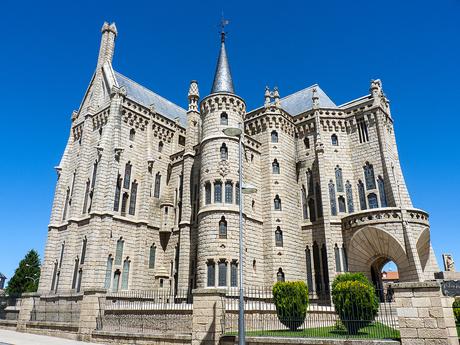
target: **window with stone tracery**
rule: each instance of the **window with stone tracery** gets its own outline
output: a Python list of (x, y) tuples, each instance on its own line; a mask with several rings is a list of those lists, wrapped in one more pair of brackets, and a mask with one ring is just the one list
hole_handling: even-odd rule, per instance
[(380, 196), (380, 201), (381, 207), (386, 207), (388, 206), (387, 201), (385, 190), (385, 187), (383, 177), (379, 175), (378, 178), (378, 188)]
[(367, 197), (370, 210), (371, 209), (377, 208), (379, 207), (378, 202), (377, 195), (374, 193), (370, 193)]
[(331, 214), (335, 216), (336, 214), (337, 216), (337, 206), (336, 199), (335, 188), (334, 184), (332, 180), (331, 179), (328, 185), (329, 189), (330, 202), (331, 210)]
[(345, 187), (348, 211), (349, 213), (353, 213), (354, 211), (354, 206), (353, 197), (352, 186), (350, 182), (347, 179)]
[(368, 162), (367, 161), (364, 167), (363, 166), (364, 172), (366, 187), (367, 190), (375, 189), (376, 188), (374, 172), (373, 165)]

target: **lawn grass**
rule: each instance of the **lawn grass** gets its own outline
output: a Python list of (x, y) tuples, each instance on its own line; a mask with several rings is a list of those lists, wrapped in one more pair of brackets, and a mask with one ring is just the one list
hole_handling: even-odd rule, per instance
[[(349, 335), (345, 329), (334, 326), (324, 327), (308, 328), (296, 331), (282, 330), (247, 331), (245, 336), (263, 336), (286, 337), (324, 338), (339, 338), (370, 339), (400, 339), (400, 332), (395, 329), (378, 322), (374, 322), (374, 323), (361, 329), (357, 335)], [(228, 334), (231, 335), (238, 335), (236, 334)]]

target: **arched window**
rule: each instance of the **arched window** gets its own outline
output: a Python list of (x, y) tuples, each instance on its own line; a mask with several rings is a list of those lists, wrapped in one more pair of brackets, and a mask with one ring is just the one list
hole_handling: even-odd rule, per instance
[(273, 130), (271, 133), (271, 142), (274, 143), (278, 143), (278, 135), (277, 131)]
[(231, 263), (231, 273), (230, 271), (231, 277), (231, 282), (230, 280), (231, 287), (237, 287), (238, 285), (238, 265), (236, 260), (233, 260)]
[(317, 211), (317, 217), (319, 218), (323, 217), (322, 201), (321, 188), (319, 183), (316, 183), (315, 190), (316, 203)]
[(134, 129), (131, 129), (129, 135), (129, 139), (130, 141), (134, 141), (135, 140), (135, 136), (136, 132)]
[(219, 271), (218, 276), (218, 286), (221, 287), (227, 286), (227, 262), (226, 264), (225, 260), (220, 260), (218, 264)]
[(320, 259), (321, 261), (319, 247), (316, 241), (314, 241), (312, 246), (313, 250), (313, 263), (315, 275), (316, 289), (317, 292), (320, 293), (322, 292), (322, 288), (321, 269), (321, 264)]
[(128, 288), (129, 272), (130, 266), (130, 262), (128, 258), (126, 260), (125, 258), (123, 265), (123, 269), (121, 283), (121, 289), (123, 290), (127, 290)]
[(132, 166), (130, 162), (127, 162), (125, 166), (124, 184), (123, 186), (125, 189), (129, 189), (132, 169)]
[(220, 154), (221, 160), (227, 160), (228, 158), (228, 151), (227, 147), (225, 143), (223, 143), (220, 149)]
[(122, 197), (121, 214), (123, 216), (127, 215), (126, 214), (126, 209), (128, 201), (129, 195), (127, 192), (125, 192)]
[(61, 245), (60, 257), (59, 262), (59, 268), (61, 268), (62, 267), (63, 259), (65, 248), (65, 243), (64, 241)]
[(117, 242), (116, 248), (115, 261), (115, 265), (121, 265), (122, 261), (123, 251), (124, 243), (123, 238), (120, 238)]
[(334, 184), (332, 180), (331, 179), (328, 185), (329, 189), (330, 203), (331, 209), (331, 213), (333, 216), (337, 215), (337, 206), (336, 199), (335, 188)]
[(348, 211), (349, 213), (353, 213), (354, 211), (354, 206), (353, 197), (352, 186), (351, 184), (347, 179), (345, 187)]
[(131, 195), (129, 207), (129, 213), (130, 215), (134, 215), (135, 213), (136, 202), (137, 194), (137, 187), (138, 185), (136, 181), (133, 181), (133, 182), (131, 186)]
[(363, 182), (360, 179), (358, 182), (358, 191), (359, 195), (360, 205), (361, 210), (366, 210), (367, 208), (366, 204), (366, 200), (364, 186)]
[(95, 186), (97, 174), (98, 165), (98, 161), (96, 160), (93, 165), (93, 171), (91, 185), (91, 189), (93, 190)]
[(283, 233), (280, 227), (278, 225), (277, 228), (275, 232), (275, 243), (276, 247), (283, 247)]
[(118, 178), (117, 179), (115, 192), (114, 205), (114, 211), (118, 211), (119, 209), (120, 198), (121, 192), (122, 180), (120, 174), (118, 174)]
[(77, 277), (76, 290), (77, 293), (80, 292), (81, 288), (81, 284), (83, 271), (81, 267), (78, 271)]
[(276, 195), (274, 199), (274, 209), (277, 210), (281, 210), (281, 200), (279, 196), (280, 195)]
[(387, 201), (385, 190), (384, 181), (383, 177), (379, 175), (378, 178), (378, 188), (380, 196), (380, 201), (381, 207), (386, 207), (388, 206)]
[(88, 200), (90, 192), (90, 182), (89, 178), (86, 182), (85, 192), (84, 197), (83, 207), (82, 214), (86, 214), (87, 213), (88, 205)]
[(277, 160), (278, 159), (275, 159), (272, 164), (272, 173), (275, 174), (280, 174), (280, 166)]
[(256, 274), (257, 270), (257, 261), (254, 259), (252, 263), (252, 265), (253, 273)]
[(343, 196), (339, 196), (338, 198), (338, 202), (339, 212), (341, 213), (345, 213), (346, 211), (346, 207), (345, 198)]
[(327, 251), (326, 244), (323, 243), (322, 247), (321, 247), (322, 269), (323, 267), (323, 277), (325, 289), (325, 292), (329, 292), (329, 276), (327, 258)]
[(314, 194), (313, 188), (314, 184), (313, 181), (313, 177), (311, 169), (307, 169), (306, 174), (307, 183), (308, 189), (308, 194), (309, 196)]
[(211, 204), (211, 184), (210, 182), (206, 182), (205, 185), (205, 204)]
[(228, 238), (227, 237), (227, 221), (226, 221), (224, 216), (222, 216), (220, 221), (219, 222), (219, 238), (224, 239)]
[(226, 181), (225, 186), (225, 203), (227, 203), (231, 204), (233, 201), (233, 183), (230, 181)]
[(113, 260), (112, 255), (109, 255), (107, 261), (106, 271), (104, 287), (106, 289), (110, 289), (111, 284), (112, 268), (113, 264)]
[(306, 263), (307, 283), (309, 293), (314, 291), (313, 280), (312, 266), (311, 253), (309, 246), (307, 246), (305, 251), (306, 259)]
[(306, 190), (304, 185), (302, 185), (301, 192), (302, 204), (302, 208), (303, 218), (306, 219), (308, 218), (308, 208), (307, 199)]
[(164, 145), (162, 141), (160, 141), (158, 145), (158, 152), (160, 152), (160, 154), (163, 150)]
[(371, 193), (367, 196), (369, 207), (371, 209), (380, 207), (378, 206), (378, 202), (377, 195), (375, 193)]
[(342, 169), (337, 165), (335, 169), (335, 176), (336, 182), (337, 192), (343, 192), (344, 190), (343, 182)]
[(228, 116), (226, 112), (222, 112), (220, 116), (220, 124), (223, 125), (228, 125)]
[(338, 136), (336, 134), (332, 134), (331, 137), (331, 142), (333, 146), (338, 146), (339, 144), (338, 140)]
[(336, 243), (334, 249), (335, 256), (336, 272), (342, 272), (341, 265), (340, 251)]
[(238, 181), (235, 185), (235, 204), (239, 205), (240, 199), (240, 194), (239, 183)]
[(376, 187), (374, 174), (373, 165), (368, 162), (367, 161), (364, 167), (363, 166), (364, 172), (366, 187), (367, 190), (375, 189)]
[(81, 256), (80, 263), (80, 264), (84, 264), (85, 262), (86, 250), (87, 244), (87, 240), (86, 236), (85, 236), (82, 242), (82, 246), (81, 253), (80, 258)]
[(304, 144), (306, 149), (309, 149), (310, 147), (310, 141), (308, 137), (305, 137), (304, 140)]
[(214, 182), (214, 202), (217, 203), (221, 203), (222, 201), (222, 182), (218, 181)]
[(277, 273), (277, 281), (280, 282), (284, 282), (285, 280), (285, 275), (282, 269), (283, 268), (279, 268), (278, 272)]
[(310, 200), (309, 198), (308, 205), (310, 217), (311, 222), (317, 221), (316, 220), (315, 202), (313, 198), (311, 198)]
[(65, 220), (67, 218), (67, 214), (69, 202), (70, 196), (70, 188), (67, 188), (66, 193), (66, 195), (65, 200), (63, 213), (62, 220)]
[(154, 244), (151, 247), (150, 245), (149, 262), (149, 268), (154, 269), (155, 267), (156, 252), (156, 248)]
[(117, 269), (114, 274), (112, 289), (112, 292), (118, 292), (119, 285), (121, 272)]
[(209, 260), (207, 263), (207, 286), (210, 287), (214, 287), (215, 285), (215, 264), (213, 260)]
[(348, 264), (346, 250), (344, 246), (345, 245), (342, 245), (341, 250), (343, 265), (344, 271), (347, 272), (348, 270)]
[(160, 197), (161, 181), (161, 175), (158, 171), (155, 177), (154, 193), (154, 197), (158, 198)]
[(72, 290), (75, 289), (77, 280), (79, 264), (79, 261), (78, 256), (75, 260), (74, 266), (74, 270), (73, 275), (71, 288)]

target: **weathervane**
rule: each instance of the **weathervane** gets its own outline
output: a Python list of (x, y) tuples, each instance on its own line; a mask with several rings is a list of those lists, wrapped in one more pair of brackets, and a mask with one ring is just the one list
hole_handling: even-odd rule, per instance
[(220, 30), (221, 38), (221, 42), (225, 42), (225, 37), (226, 33), (225, 30), (225, 26), (229, 24), (229, 20), (226, 19), (225, 20), (223, 10), (222, 12), (222, 16), (220, 24)]

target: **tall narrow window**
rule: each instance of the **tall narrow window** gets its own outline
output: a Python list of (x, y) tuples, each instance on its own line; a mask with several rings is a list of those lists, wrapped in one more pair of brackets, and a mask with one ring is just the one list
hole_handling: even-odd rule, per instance
[(207, 286), (210, 287), (214, 287), (215, 285), (215, 265), (214, 261), (211, 260), (207, 262)]
[(60, 258), (59, 263), (59, 268), (63, 267), (62, 266), (64, 254), (65, 248), (65, 242), (61, 244)]
[(324, 284), (326, 293), (327, 292), (329, 292), (329, 277), (327, 261), (327, 253), (326, 244), (323, 244), (321, 250), (322, 264), (323, 272)]
[(340, 251), (337, 245), (338, 244), (335, 244), (334, 251), (335, 256), (336, 272), (342, 272), (341, 266)]
[(337, 165), (335, 169), (335, 175), (337, 192), (343, 192), (344, 190), (343, 182), (342, 169)]
[(223, 125), (228, 125), (228, 116), (226, 112), (222, 112), (220, 116), (220, 124)]
[(358, 132), (359, 138), (360, 143), (363, 143), (369, 141), (367, 124), (364, 119), (365, 118), (359, 118), (361, 119), (357, 119)]
[(75, 289), (77, 280), (78, 270), (79, 266), (79, 262), (78, 257), (76, 260), (75, 258), (74, 269), (72, 283), (71, 288), (72, 290)]
[(52, 279), (50, 291), (54, 291), (55, 290), (55, 286), (57, 273), (57, 268), (58, 264), (56, 260), (54, 263)]
[(333, 146), (338, 146), (339, 144), (338, 140), (338, 136), (336, 134), (332, 134), (331, 137), (331, 142)]
[(149, 264), (149, 268), (153, 269), (154, 268), (155, 268), (156, 249), (155, 245), (153, 245), (151, 246), (150, 247)]
[(160, 141), (158, 145), (158, 151), (160, 154), (163, 150), (164, 145), (162, 141)]
[(219, 269), (218, 284), (218, 286), (222, 287), (227, 286), (227, 263), (223, 260), (221, 261), (220, 261), (218, 265)]
[(278, 159), (275, 159), (272, 164), (272, 173), (275, 174), (280, 174), (280, 166), (277, 160)]
[(366, 210), (367, 208), (366, 204), (366, 200), (364, 186), (363, 182), (360, 179), (358, 182), (358, 191), (359, 195), (360, 205), (361, 210)]
[(315, 274), (316, 291), (320, 293), (322, 290), (321, 268), (321, 267), (319, 246), (315, 240), (312, 247), (313, 249), (313, 263)]
[(345, 198), (343, 196), (339, 196), (338, 198), (338, 202), (339, 212), (341, 213), (345, 213), (346, 211), (346, 207)]
[(380, 201), (381, 207), (387, 207), (387, 200), (385, 190), (384, 180), (382, 176), (379, 175), (378, 178), (378, 188), (380, 196)]
[(93, 165), (93, 172), (91, 184), (91, 189), (93, 190), (95, 186), (97, 174), (98, 164), (98, 162), (97, 159)]
[(329, 189), (330, 203), (331, 209), (331, 213), (333, 216), (337, 215), (337, 206), (336, 199), (335, 188), (334, 184), (332, 180), (331, 179), (328, 185)]
[(306, 149), (309, 149), (310, 147), (310, 141), (308, 137), (305, 137), (304, 140), (304, 144)]
[(130, 141), (134, 141), (135, 140), (135, 136), (136, 132), (134, 129), (131, 129), (129, 135), (129, 139)]
[(315, 192), (316, 201), (317, 213), (318, 218), (324, 217), (323, 216), (322, 200), (320, 184), (318, 183), (316, 183)]
[(217, 180), (214, 184), (214, 202), (217, 203), (221, 203), (222, 201), (222, 182), (218, 181)]
[(348, 211), (349, 213), (353, 213), (354, 211), (354, 206), (353, 197), (352, 186), (350, 182), (347, 179), (345, 187)]
[(274, 201), (274, 209), (277, 210), (281, 210), (281, 200), (279, 196), (280, 195), (276, 195)]
[(111, 283), (112, 269), (113, 263), (113, 259), (111, 255), (110, 254), (107, 260), (106, 272), (105, 279), (104, 288), (106, 289), (110, 289)]
[(222, 216), (220, 221), (219, 222), (219, 238), (224, 239), (228, 238), (227, 237), (227, 222), (224, 216)]
[(240, 202), (240, 192), (239, 183), (238, 181), (235, 185), (235, 202), (238, 206)]
[(121, 214), (123, 216), (127, 215), (126, 214), (126, 209), (128, 201), (129, 196), (127, 192), (125, 192), (122, 197)]
[(120, 174), (118, 174), (116, 185), (114, 203), (114, 211), (116, 211), (116, 213), (119, 209), (120, 198), (121, 192), (121, 188), (122, 180)]
[(284, 282), (285, 280), (285, 275), (282, 269), (283, 268), (279, 268), (278, 272), (277, 273), (277, 281), (280, 282)]
[(277, 131), (273, 130), (271, 133), (271, 142), (274, 143), (278, 143), (278, 135)]
[(132, 166), (129, 161), (125, 166), (124, 184), (123, 186), (125, 189), (129, 189), (130, 185), (131, 174), (132, 168)]
[(82, 268), (80, 268), (78, 272), (76, 288), (76, 291), (77, 293), (80, 292), (81, 288), (81, 284), (83, 272)]
[(205, 204), (211, 204), (211, 184), (210, 182), (206, 182), (205, 185)]
[(313, 198), (311, 198), (310, 200), (309, 198), (308, 205), (310, 217), (311, 222), (312, 222), (316, 221), (316, 217), (315, 202)]
[(306, 191), (305, 186), (302, 185), (301, 191), (302, 207), (303, 218), (306, 219), (308, 218), (308, 208)]
[(84, 198), (82, 214), (86, 214), (87, 211), (88, 201), (90, 190), (90, 183), (89, 178), (86, 183)]
[(367, 190), (375, 189), (376, 187), (374, 174), (373, 165), (368, 162), (367, 161), (364, 167), (363, 166), (364, 172), (366, 187)]
[(69, 203), (70, 193), (70, 188), (67, 188), (66, 193), (64, 208), (62, 218), (62, 220), (66, 220), (67, 216), (68, 207)]
[(154, 197), (159, 198), (160, 196), (161, 180), (161, 176), (160, 172), (158, 172), (155, 177), (154, 195)]
[(313, 177), (311, 169), (309, 169), (306, 171), (306, 175), (308, 190), (308, 195), (310, 196), (314, 194), (313, 187), (314, 185), (313, 181)]
[(123, 268), (121, 284), (121, 288), (122, 290), (126, 290), (128, 289), (129, 273), (130, 265), (130, 261), (127, 259), (124, 260)]
[(230, 205), (233, 201), (233, 186), (232, 182), (228, 181), (225, 184), (225, 203), (230, 203)]
[(85, 236), (82, 242), (81, 256), (80, 263), (83, 264), (85, 263), (86, 250), (87, 244), (87, 239)]
[(343, 263), (344, 271), (347, 272), (348, 270), (348, 265), (346, 249), (345, 249), (344, 245), (342, 245), (341, 250), (342, 259)]
[(371, 209), (378, 208), (378, 202), (377, 195), (374, 193), (370, 193), (367, 198), (368, 200), (369, 208)]
[(119, 285), (120, 279), (120, 274), (121, 274), (120, 270), (116, 270), (114, 274), (112, 289), (112, 292), (118, 292)]
[(276, 247), (283, 247), (283, 233), (280, 227), (278, 226), (275, 232), (275, 243)]
[(306, 265), (307, 281), (308, 291), (313, 292), (314, 290), (313, 281), (312, 268), (311, 251), (309, 247), (307, 246), (305, 251), (306, 257)]
[(223, 143), (220, 149), (220, 156), (221, 160), (227, 160), (228, 158), (228, 151), (227, 147), (225, 143)]
[(115, 261), (115, 265), (121, 265), (122, 261), (123, 252), (124, 242), (122, 238), (121, 238), (117, 241), (116, 250)]
[(231, 287), (237, 287), (238, 283), (238, 268), (237, 263), (234, 259), (231, 263), (231, 273), (230, 271), (231, 277), (230, 279)]
[(130, 215), (134, 215), (135, 213), (136, 203), (137, 193), (137, 189), (138, 185), (136, 181), (133, 181), (132, 185), (131, 186), (131, 195), (129, 207), (129, 213)]

